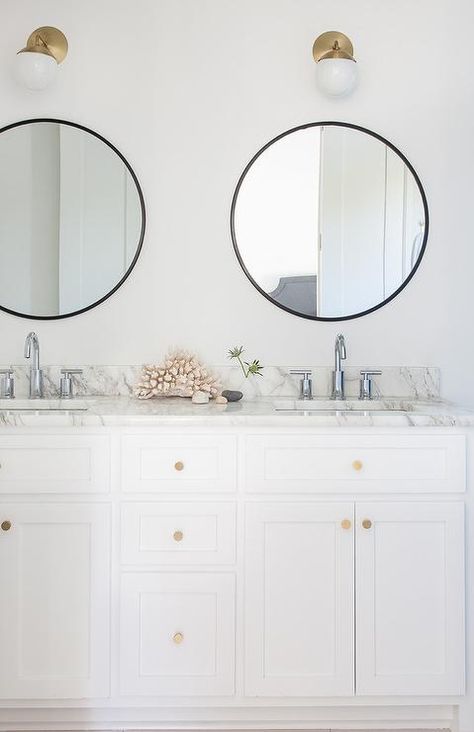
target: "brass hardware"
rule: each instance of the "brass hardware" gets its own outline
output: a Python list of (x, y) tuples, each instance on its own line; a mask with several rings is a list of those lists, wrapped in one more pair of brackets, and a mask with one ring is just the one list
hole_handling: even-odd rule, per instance
[(67, 56), (68, 48), (68, 43), (64, 34), (57, 28), (48, 26), (44, 26), (33, 31), (28, 38), (26, 46), (17, 53), (31, 52), (44, 54), (54, 58), (59, 65)]
[(343, 33), (335, 31), (329, 31), (318, 36), (313, 45), (313, 57), (315, 62), (327, 59), (347, 59), (355, 62), (353, 54), (353, 45), (349, 38)]
[(359, 471), (362, 469), (363, 465), (362, 461), (358, 460), (354, 460), (352, 464), (353, 469), (357, 471)]
[(173, 635), (173, 642), (178, 645), (181, 644), (184, 639), (184, 637), (182, 633), (180, 632), (178, 632)]
[(364, 519), (362, 522), (362, 525), (364, 529), (370, 529), (372, 526), (372, 521), (368, 519)]
[(184, 536), (183, 532), (180, 530), (176, 530), (173, 534), (173, 538), (176, 542), (180, 542), (183, 540)]
[(346, 530), (350, 529), (352, 525), (351, 521), (348, 519), (343, 519), (341, 522), (341, 527)]
[(6, 520), (1, 523), (1, 529), (4, 531), (9, 531), (11, 527), (12, 523), (8, 520)]
[(177, 461), (174, 466), (177, 471), (182, 471), (184, 468), (184, 463), (181, 461)]

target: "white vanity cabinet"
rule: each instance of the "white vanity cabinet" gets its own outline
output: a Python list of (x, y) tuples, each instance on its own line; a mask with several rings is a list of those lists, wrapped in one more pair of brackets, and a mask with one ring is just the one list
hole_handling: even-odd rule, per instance
[(109, 547), (110, 535), (109, 507), (102, 504), (76, 503), (5, 503), (0, 506), (1, 523), (0, 540), (0, 649), (0, 696), (4, 699), (57, 699), (103, 697), (108, 695), (110, 687), (109, 654), (110, 619), (109, 611), (110, 555)]
[(301, 697), (367, 695), (415, 695), (462, 694), (464, 689), (464, 506), (459, 502), (405, 502), (349, 503), (336, 501), (332, 503), (259, 503), (246, 506), (246, 694), (258, 696)]
[(123, 574), (121, 586), (121, 636), (120, 647), (121, 669), (121, 692), (126, 696), (207, 696), (232, 695), (234, 691), (234, 630), (235, 579), (233, 574), (215, 573), (154, 573)]
[(313, 428), (311, 421), (283, 428), (279, 419), (254, 426), (244, 421), (219, 423), (215, 422), (85, 427), (49, 430), (7, 429), (0, 436), (0, 670), (0, 731), (96, 728), (100, 730), (195, 728), (342, 729), (351, 724), (360, 729), (449, 727), (465, 688), (464, 511), (471, 498), (466, 492), (466, 430), (446, 429)]
[(442, 502), (412, 503), (398, 502), (356, 503), (356, 657), (357, 693), (363, 695), (460, 695), (464, 693), (464, 659), (465, 649), (464, 614), (464, 503), (450, 501)]
[(352, 695), (354, 691), (353, 659), (354, 630), (353, 615), (354, 593), (354, 545), (352, 531), (354, 509), (352, 503), (293, 504), (295, 503), (250, 503), (246, 508), (246, 544), (245, 693), (251, 696), (299, 697)]

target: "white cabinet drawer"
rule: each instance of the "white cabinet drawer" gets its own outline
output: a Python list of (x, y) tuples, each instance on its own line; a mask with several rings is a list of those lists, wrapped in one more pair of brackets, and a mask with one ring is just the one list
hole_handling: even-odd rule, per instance
[(110, 488), (110, 441), (108, 436), (66, 435), (25, 435), (21, 436), (8, 435), (0, 437), (0, 493), (16, 494), (27, 493), (97, 493), (108, 492)]
[(205, 573), (142, 573), (138, 574), (126, 574), (122, 577), (121, 600), (121, 638), (120, 645), (121, 695), (148, 696), (230, 695), (234, 693), (234, 608), (235, 580), (233, 574)]
[(122, 563), (151, 565), (155, 564), (178, 565), (211, 564), (229, 564), (235, 562), (235, 505), (231, 503), (189, 503), (141, 503), (125, 504), (122, 508), (121, 531)]
[(374, 492), (387, 491), (395, 493), (415, 492), (461, 492), (465, 490), (466, 474), (465, 436), (461, 435), (366, 435), (336, 436), (294, 435), (275, 436), (250, 436), (246, 437), (245, 470), (245, 490), (252, 492), (299, 492), (303, 493), (332, 491), (347, 492)]
[(236, 442), (234, 437), (211, 435), (207, 436), (187, 435), (183, 433), (175, 436), (167, 435), (125, 435), (122, 440), (122, 489), (127, 492), (206, 492), (234, 490), (236, 481)]

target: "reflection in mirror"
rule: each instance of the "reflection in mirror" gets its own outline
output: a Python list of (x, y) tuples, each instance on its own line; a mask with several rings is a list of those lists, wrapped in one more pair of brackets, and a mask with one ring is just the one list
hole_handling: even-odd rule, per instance
[(135, 176), (120, 154), (107, 142), (90, 131), (78, 126), (53, 120), (43, 121), (32, 120), (2, 130), (0, 137), (0, 306), (19, 315), (41, 318), (62, 317), (87, 309), (112, 293), (128, 274), (138, 255), (144, 232), (144, 213), (143, 200)]
[(414, 272), (424, 251), (427, 233), (427, 206), (420, 183), (409, 163), (388, 142), (362, 129), (336, 123), (306, 125), (284, 134), (264, 147), (246, 168), (235, 193), (232, 212), (232, 230), (234, 245), (241, 264), (252, 282), (274, 303), (301, 316), (322, 319), (341, 319), (357, 316), (382, 305), (402, 287)]

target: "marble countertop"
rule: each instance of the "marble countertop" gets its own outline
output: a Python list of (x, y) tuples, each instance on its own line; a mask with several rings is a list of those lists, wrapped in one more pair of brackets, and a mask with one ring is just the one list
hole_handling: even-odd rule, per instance
[[(290, 398), (261, 398), (219, 405), (214, 402), (204, 405), (193, 405), (190, 399), (171, 398), (142, 401), (122, 396), (108, 397), (78, 398), (69, 403), (52, 400), (31, 406), (25, 399), (6, 405), (3, 400), (0, 409), (0, 426), (9, 427), (54, 428), (58, 427), (137, 426), (187, 425), (194, 426), (236, 425), (286, 427), (429, 427), (433, 426), (452, 427), (474, 427), (474, 411), (448, 402), (429, 400), (413, 400), (390, 398), (369, 402), (362, 402), (356, 399), (348, 400), (342, 404), (326, 399), (316, 399), (307, 405)], [(300, 405), (305, 408), (292, 410)]]

